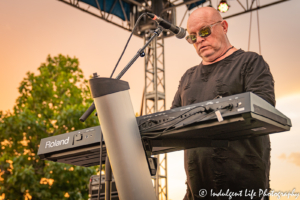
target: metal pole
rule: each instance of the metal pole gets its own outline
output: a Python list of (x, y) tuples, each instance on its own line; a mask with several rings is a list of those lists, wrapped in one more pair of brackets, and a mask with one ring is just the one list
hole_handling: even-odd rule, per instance
[(112, 172), (110, 163), (108, 155), (106, 156), (105, 167), (105, 200), (111, 200), (111, 186), (112, 176)]

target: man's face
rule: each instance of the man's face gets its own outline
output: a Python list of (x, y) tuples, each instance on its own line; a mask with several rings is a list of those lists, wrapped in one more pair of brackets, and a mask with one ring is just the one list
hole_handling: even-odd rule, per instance
[(193, 44), (199, 56), (205, 61), (212, 61), (221, 55), (224, 49), (224, 48), (226, 37), (223, 26), (225, 25), (226, 21), (223, 21), (211, 27), (211, 35), (207, 36), (208, 37), (203, 38), (198, 35), (199, 30), (204, 27), (215, 23), (219, 21), (216, 19), (210, 19), (205, 16), (203, 17), (196, 16), (198, 17), (191, 16), (189, 19), (188, 24), (188, 30), (189, 34), (196, 34), (197, 36), (197, 42)]

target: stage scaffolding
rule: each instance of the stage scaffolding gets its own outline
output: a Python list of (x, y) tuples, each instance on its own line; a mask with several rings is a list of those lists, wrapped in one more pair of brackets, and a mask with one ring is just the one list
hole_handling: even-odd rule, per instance
[[(157, 39), (154, 39), (145, 51), (145, 91), (144, 95), (145, 115), (158, 112), (166, 110), (165, 87), (165, 71), (164, 40), (163, 36)], [(159, 200), (168, 200), (167, 173), (167, 154), (161, 154), (157, 156), (158, 164), (157, 173), (153, 180), (156, 194), (159, 198)], [(145, 43), (147, 40), (147, 33), (145, 37)]]

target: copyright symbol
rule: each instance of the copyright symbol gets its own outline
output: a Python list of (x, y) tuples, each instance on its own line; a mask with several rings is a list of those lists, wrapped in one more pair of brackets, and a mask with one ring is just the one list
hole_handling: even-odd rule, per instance
[(199, 192), (199, 196), (201, 197), (205, 197), (207, 194), (207, 190), (205, 189), (200, 189)]

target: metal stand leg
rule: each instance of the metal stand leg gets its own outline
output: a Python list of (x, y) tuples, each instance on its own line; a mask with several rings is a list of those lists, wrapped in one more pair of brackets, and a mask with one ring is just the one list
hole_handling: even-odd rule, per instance
[(111, 188), (112, 176), (112, 172), (110, 163), (109, 158), (110, 157), (106, 156), (105, 167), (105, 200), (111, 200)]

